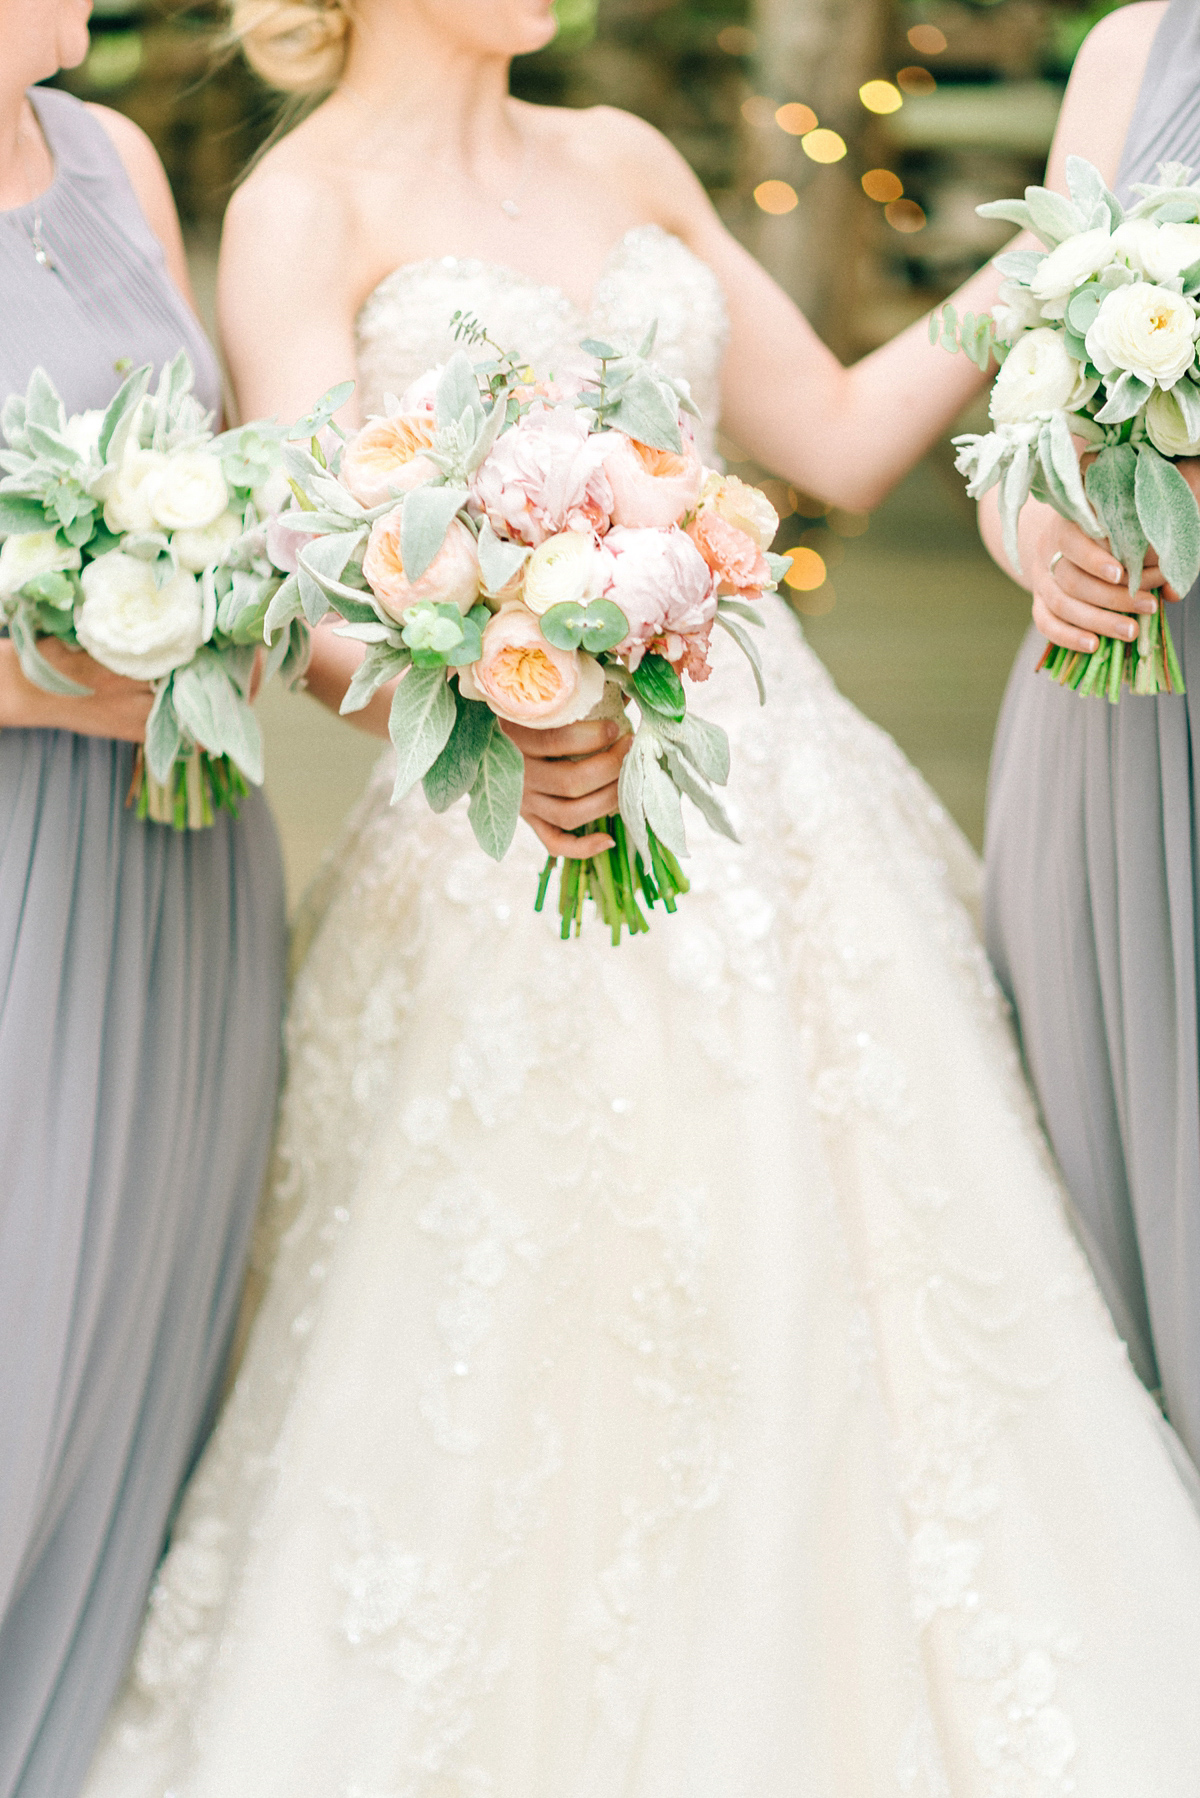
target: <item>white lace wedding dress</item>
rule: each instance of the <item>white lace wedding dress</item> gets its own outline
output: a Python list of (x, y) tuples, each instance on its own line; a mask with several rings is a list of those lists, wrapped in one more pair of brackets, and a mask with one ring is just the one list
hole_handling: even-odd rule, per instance
[[(1193, 1798), (1200, 1787), (1200, 1523), (1073, 1239), (971, 913), (978, 864), (942, 809), (890, 741), (839, 697), (782, 603), (772, 601), (765, 654), (771, 703), (760, 711), (745, 664), (723, 657), (698, 707), (730, 732), (739, 848), (693, 824), (692, 893), (646, 937), (614, 950), (595, 919), (569, 944), (531, 910), (542, 853), (526, 830), (499, 869), (477, 851), (462, 808), (437, 818), (417, 795), (393, 811), (383, 765), (328, 872), (293, 999), (277, 1183), (266, 1225), (272, 1274), (235, 1390), (185, 1501), (124, 1695), (93, 1769), (89, 1798)], [(617, 247), (585, 321), (563, 295), (499, 268), (451, 259), (399, 270), (376, 291), (359, 322), (368, 405), (447, 354), (450, 313), (466, 307), (543, 369), (560, 368), (583, 330), (625, 334), (660, 319), (659, 352), (711, 416), (726, 324), (716, 280), (675, 238), (645, 227)]]

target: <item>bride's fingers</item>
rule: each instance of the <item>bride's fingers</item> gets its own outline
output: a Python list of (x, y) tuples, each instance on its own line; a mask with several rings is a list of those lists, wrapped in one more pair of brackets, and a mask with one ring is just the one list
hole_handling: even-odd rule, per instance
[(612, 720), (600, 719), (549, 729), (532, 729), (501, 721), (501, 729), (526, 757), (540, 759), (573, 756), (590, 756), (613, 745), (619, 729)]
[(600, 831), (580, 837), (564, 831), (543, 819), (523, 813), (527, 821), (550, 855), (572, 859), (588, 859), (615, 846), (612, 838)]
[(630, 734), (608, 750), (579, 760), (526, 757), (525, 790), (527, 794), (534, 792), (570, 799), (582, 799), (610, 786), (617, 780), (621, 765), (633, 739)]
[(618, 789), (615, 779), (608, 786), (594, 790), (579, 798), (561, 798), (539, 791), (527, 792), (523, 800), (522, 811), (531, 820), (535, 817), (563, 830), (572, 830), (616, 812), (618, 808)]

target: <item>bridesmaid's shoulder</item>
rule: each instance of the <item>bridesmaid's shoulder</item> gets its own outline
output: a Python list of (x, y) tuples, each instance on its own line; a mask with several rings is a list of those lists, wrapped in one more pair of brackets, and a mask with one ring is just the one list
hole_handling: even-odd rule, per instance
[(1080, 155), (1094, 163), (1109, 181), (1115, 180), (1157, 30), (1168, 8), (1166, 0), (1135, 0), (1104, 17), (1087, 36), (1076, 59), (1061, 110), (1047, 177), (1049, 184), (1065, 192), (1067, 156)]
[(1116, 76), (1128, 80), (1132, 69), (1136, 68), (1139, 80), (1156, 33), (1169, 5), (1169, 0), (1132, 0), (1131, 4), (1121, 6), (1101, 19), (1086, 36), (1076, 61), (1073, 78), (1086, 80), (1099, 76)]
[(191, 291), (178, 216), (169, 181), (156, 149), (147, 134), (127, 116), (111, 108), (95, 103), (87, 103), (86, 111), (100, 125), (119, 158), (145, 220), (161, 245), (171, 277), (191, 304)]

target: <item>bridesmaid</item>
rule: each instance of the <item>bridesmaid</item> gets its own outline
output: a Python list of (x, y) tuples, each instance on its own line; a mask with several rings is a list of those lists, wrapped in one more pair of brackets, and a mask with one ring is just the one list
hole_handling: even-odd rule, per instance
[[(1100, 1277), (1143, 1379), (1161, 1390), (1170, 1417), (1196, 1460), (1200, 1462), (1200, 1089), (1197, 952), (1200, 926), (1195, 757), (1200, 721), (1200, 586), (1173, 612), (1172, 629), (1188, 683), (1187, 697), (1123, 698), (1117, 707), (1082, 700), (1034, 673), (1044, 638), (1089, 651), (1098, 633), (1132, 638), (1137, 628), (1127, 613), (1151, 608), (1150, 592), (1130, 600), (1114, 555), (1046, 508), (1030, 503), (1021, 519), (1022, 560), (1034, 597), (1034, 624), (1011, 675), (993, 755), (986, 848), (988, 946), (1013, 1002), (1045, 1119)], [(1082, 153), (1098, 165), (1126, 204), (1164, 160), (1200, 167), (1200, 10), (1193, 0), (1127, 6), (1101, 23), (1088, 39), (1072, 78), (1051, 166), (1050, 183), (1065, 191), (1065, 155)], [(981, 524), (993, 556), (1006, 567), (994, 505), (985, 506)], [(1200, 490), (1200, 464), (1183, 465)]]
[[(70, 671), (95, 691), (92, 699), (54, 699), (24, 682), (10, 643), (0, 639), (0, 1479), (0, 1798), (70, 1798), (78, 1790), (136, 1632), (176, 1494), (196, 1452), (225, 1362), (252, 1216), (268, 1152), (277, 1088), (284, 949), (282, 870), (272, 821), (260, 793), (251, 794), (240, 817), (190, 835), (138, 821), (123, 804), (150, 703), (147, 689), (72, 657)], [(186, 347), (207, 405), (220, 405), (218, 367), (189, 307), (180, 235), (164, 174), (147, 141), (124, 118), (30, 85), (82, 60), (87, 47), (88, 0), (0, 1), (0, 395), (24, 389), (35, 365), (46, 367), (71, 411), (105, 405), (118, 384), (117, 360), (162, 364)]]

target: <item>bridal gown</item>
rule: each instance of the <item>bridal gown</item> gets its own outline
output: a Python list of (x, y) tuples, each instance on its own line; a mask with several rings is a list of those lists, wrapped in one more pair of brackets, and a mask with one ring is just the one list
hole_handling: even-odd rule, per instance
[[(291, 1016), (278, 1180), (259, 1251), (272, 1273), (237, 1386), (184, 1504), (127, 1685), (93, 1769), (86, 1798), (1140, 1798), (1194, 1798), (1200, 1764), (1200, 1527), (1154, 1406), (1132, 1371), (1071, 1232), (972, 914), (978, 864), (940, 805), (890, 741), (839, 697), (783, 603), (767, 602), (765, 710), (739, 657), (722, 655), (695, 705), (730, 732), (740, 848), (692, 823), (691, 893), (645, 937), (614, 949), (594, 917), (571, 943), (531, 909), (542, 853), (525, 829), (499, 868), (476, 849), (462, 805), (438, 818), (417, 793), (393, 811), (386, 758), (309, 906)], [(657, 316), (661, 358), (713, 416), (726, 325), (717, 280), (677, 239), (645, 226), (616, 247), (585, 320), (565, 296), (499, 267), (451, 258), (399, 269), (370, 298), (359, 320), (360, 374), (369, 410), (450, 351), (449, 316), (468, 309), (545, 372), (562, 371), (583, 332), (631, 336)]]

